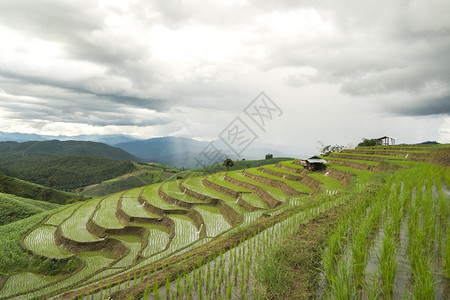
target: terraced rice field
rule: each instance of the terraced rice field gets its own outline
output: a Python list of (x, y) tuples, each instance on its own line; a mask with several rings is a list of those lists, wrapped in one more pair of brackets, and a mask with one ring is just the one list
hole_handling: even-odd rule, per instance
[[(405, 291), (417, 298), (445, 294), (445, 288), (442, 284), (450, 274), (448, 231), (448, 201), (450, 181), (449, 170), (441, 167), (426, 168), (424, 163), (411, 162), (401, 155), (397, 156), (389, 148), (389, 153), (380, 151), (373, 155), (355, 151), (330, 155), (337, 160), (364, 163), (375, 168), (394, 166), (386, 173), (358, 170), (351, 167), (329, 163), (327, 171), (310, 173), (291, 161), (244, 170), (218, 173), (203, 177), (193, 177), (178, 181), (165, 182), (63, 207), (23, 236), (23, 246), (40, 257), (59, 260), (74, 256), (83, 261), (83, 265), (71, 274), (48, 276), (26, 272), (13, 274), (0, 281), (0, 298), (72, 298), (79, 297), (88, 299), (163, 298), (176, 299), (180, 293), (193, 299), (258, 299), (271, 296), (259, 276), (256, 267), (271, 253), (273, 244), (286, 242), (299, 226), (338, 205), (344, 205), (352, 195), (374, 188), (374, 178), (383, 179), (377, 190), (371, 193), (368, 209), (358, 206), (350, 209), (352, 222), (346, 224), (344, 219), (332, 229), (321, 257), (323, 266), (319, 290), (310, 291), (318, 297), (341, 299), (373, 298), (377, 290), (386, 298), (396, 298)], [(270, 210), (262, 197), (270, 197), (280, 202)], [(338, 290), (347, 285), (354, 291), (366, 286), (360, 294)], [(389, 268), (404, 263), (411, 272)], [(206, 178), (217, 186), (207, 187), (201, 182)], [(370, 241), (372, 236), (362, 236), (364, 232), (373, 232), (374, 242)], [(433, 244), (422, 242), (429, 236), (433, 237)], [(408, 248), (408, 240), (419, 250)], [(333, 249), (333, 238), (340, 243)], [(237, 181), (233, 183), (226, 180), (227, 176)], [(344, 183), (341, 176), (352, 178)], [(426, 224), (439, 224), (434, 229)], [(369, 242), (357, 244), (364, 239)], [(423, 262), (423, 270), (418, 267)]]
[(158, 219), (160, 216), (150, 212), (144, 209), (142, 209), (143, 205), (138, 200), (139, 193), (142, 191), (142, 187), (137, 189), (132, 190), (125, 192), (122, 196), (122, 209), (127, 215), (132, 217), (147, 218), (154, 218)]
[(163, 184), (157, 184), (146, 187), (143, 192), (143, 197), (147, 203), (148, 202), (151, 205), (162, 210), (176, 210), (180, 209), (180, 208), (174, 205), (172, 205), (160, 198), (159, 194), (158, 196), (158, 191), (159, 187)]
[(231, 228), (231, 226), (225, 219), (218, 208), (209, 206), (202, 205), (198, 205), (195, 209), (201, 214), (205, 222), (206, 230), (206, 235), (209, 237), (214, 237)]
[(28, 234), (25, 238), (24, 241), (25, 246), (29, 249), (32, 249), (35, 254), (51, 258), (60, 259), (72, 256), (74, 254), (66, 250), (60, 248), (55, 244), (54, 239), (55, 232), (57, 228), (56, 226), (45, 225), (41, 225)]
[[(67, 238), (79, 242), (92, 242), (101, 240), (102, 239), (92, 234), (87, 230), (86, 225), (92, 214), (95, 210), (97, 205), (102, 199), (95, 199), (83, 204), (79, 208), (75, 210), (73, 214), (68, 217), (60, 226), (62, 234)], [(103, 218), (103, 216), (100, 217)]]
[(96, 224), (104, 228), (109, 229), (119, 229), (124, 228), (125, 225), (118, 220), (116, 216), (116, 210), (119, 200), (121, 196), (121, 193), (117, 193), (112, 195), (105, 198), (100, 202), (100, 207), (96, 211), (92, 219)]

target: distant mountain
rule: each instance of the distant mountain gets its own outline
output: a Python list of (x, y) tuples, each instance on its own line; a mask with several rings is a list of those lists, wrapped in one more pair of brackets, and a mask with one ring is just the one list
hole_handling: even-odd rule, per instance
[(48, 139), (36, 134), (11, 133), (3, 132), (0, 131), (0, 141), (13, 141), (17, 142), (36, 141), (43, 141)]
[(202, 142), (187, 138), (179, 137), (162, 137), (160, 138), (154, 138), (145, 140), (141, 140), (124, 143), (115, 144), (114, 146), (122, 149), (136, 156), (148, 160), (146, 161), (156, 162), (172, 166), (189, 168), (194, 166), (196, 162), (193, 158), (200, 153), (208, 144), (208, 142)]
[(58, 136), (40, 135), (34, 134), (14, 133), (0, 132), (0, 141), (13, 141), (17, 142), (36, 141), (56, 140), (65, 141), (73, 140), (80, 141), (90, 141), (104, 143), (109, 145), (113, 145), (118, 143), (134, 141), (139, 139), (130, 136), (124, 135), (89, 135), (67, 136), (62, 135)]
[(99, 157), (117, 160), (127, 160), (134, 161), (139, 159), (121, 149), (117, 148), (101, 143), (85, 141), (64, 141), (52, 140), (50, 141), (33, 141), (18, 143), (20, 142), (0, 142), (0, 165), (13, 160), (36, 157), (55, 156), (78, 155), (93, 157)]
[[(196, 159), (210, 142), (201, 142), (193, 139), (180, 137), (163, 137), (159, 138), (154, 138), (145, 140), (141, 140), (124, 143), (115, 144), (114, 146), (118, 147), (136, 156), (151, 162), (155, 162), (180, 168), (191, 168), (198, 167), (198, 163)], [(243, 154), (242, 158), (249, 159), (264, 159), (266, 154), (270, 153), (277, 157), (287, 157), (288, 155), (268, 147), (249, 147)], [(233, 160), (238, 159), (232, 155), (230, 156)]]

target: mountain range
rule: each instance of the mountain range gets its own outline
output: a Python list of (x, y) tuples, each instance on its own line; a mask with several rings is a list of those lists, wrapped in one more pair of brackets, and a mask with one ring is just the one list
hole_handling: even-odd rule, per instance
[(139, 139), (126, 135), (89, 135), (67, 136), (61, 135), (57, 136), (43, 135), (33, 134), (17, 133), (19, 132), (12, 133), (4, 132), (0, 131), (0, 141), (13, 141), (17, 142), (36, 141), (43, 141), (52, 140), (67, 141), (71, 140), (80, 141), (89, 141), (103, 143), (110, 145), (113, 145), (119, 143), (134, 141)]
[[(161, 137), (142, 140), (126, 135), (90, 135), (68, 136), (50, 136), (31, 134), (0, 132), (0, 141), (12, 141), (21, 142), (20, 145), (27, 145), (26, 141), (39, 141), (43, 144), (37, 144), (32, 147), (45, 147), (49, 140), (58, 140), (67, 143), (72, 143), (75, 141), (86, 141), (85, 144), (74, 144), (74, 148), (62, 150), (65, 155), (78, 155), (99, 156), (112, 159), (121, 160), (129, 160), (151, 162), (155, 162), (171, 166), (182, 168), (192, 168), (198, 166), (196, 159), (201, 151), (210, 143), (206, 141), (198, 141), (190, 138), (178, 137)], [(270, 153), (277, 157), (287, 157), (282, 152), (266, 147), (256, 147), (249, 147), (244, 154), (246, 159), (261, 159), (265, 157), (265, 154)], [(106, 156), (106, 154), (111, 153), (119, 154), (119, 148), (128, 154), (128, 156), (122, 153), (118, 157)], [(91, 142), (103, 143), (102, 146), (96, 146)], [(104, 144), (111, 146), (106, 148)], [(230, 157), (234, 160), (238, 157)], [(113, 152), (113, 147), (116, 148)]]

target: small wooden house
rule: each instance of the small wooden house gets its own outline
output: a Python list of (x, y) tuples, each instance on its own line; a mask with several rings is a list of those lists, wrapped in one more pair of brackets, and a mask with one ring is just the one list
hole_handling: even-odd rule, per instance
[(380, 138), (375, 139), (377, 140), (377, 145), (395, 145), (396, 138), (387, 136), (384, 136)]
[(327, 167), (324, 164), (328, 162), (318, 156), (314, 156), (305, 160), (306, 168), (310, 171), (323, 170)]

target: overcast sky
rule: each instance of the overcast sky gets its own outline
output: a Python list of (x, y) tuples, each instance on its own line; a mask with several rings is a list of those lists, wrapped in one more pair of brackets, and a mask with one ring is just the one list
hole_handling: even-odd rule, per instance
[[(223, 0), (217, 1), (149, 0), (0, 0), (0, 131), (54, 135), (105, 134), (129, 134), (141, 138), (164, 136), (181, 136), (207, 140), (214, 139), (238, 116), (254, 130), (260, 144), (287, 145), (286, 152), (296, 153), (317, 148), (319, 140), (325, 144), (356, 144), (364, 137), (395, 136), (400, 144), (433, 140), (450, 143), (450, 0), (353, 0), (330, 1), (268, 0)], [(255, 125), (243, 111), (262, 90), (281, 110), (263, 130)]]

